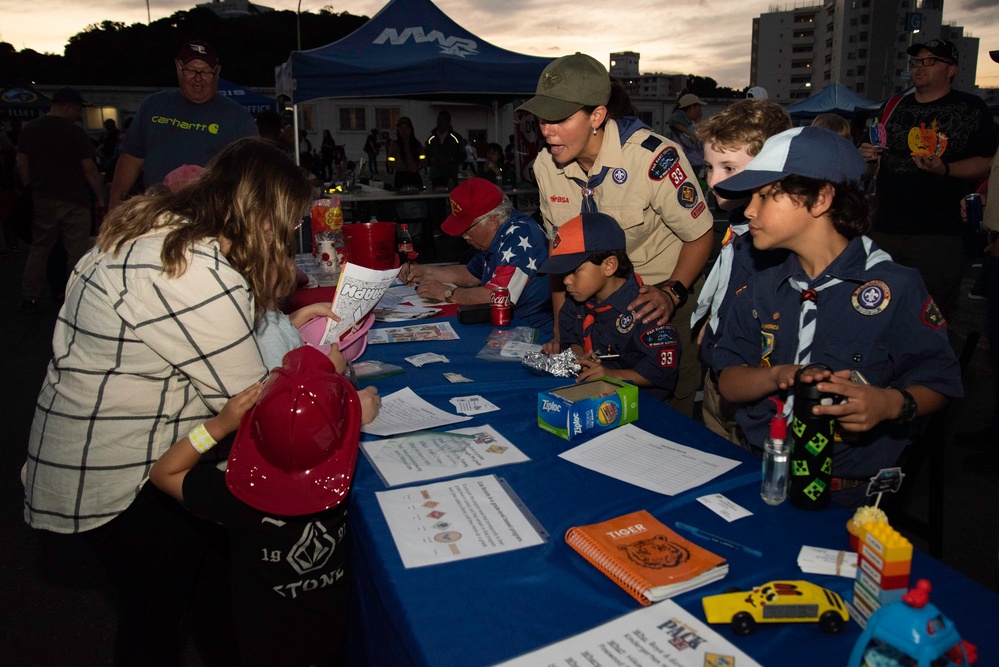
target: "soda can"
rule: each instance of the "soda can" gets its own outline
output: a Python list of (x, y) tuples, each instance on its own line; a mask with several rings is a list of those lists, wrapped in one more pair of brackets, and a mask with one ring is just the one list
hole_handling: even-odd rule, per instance
[(974, 233), (979, 233), (983, 231), (983, 209), (981, 195), (977, 193), (965, 195), (964, 199), (966, 204), (966, 215), (967, 221)]
[(512, 307), (509, 290), (503, 287), (497, 287), (492, 290), (490, 301), (491, 324), (496, 327), (509, 326), (512, 320)]

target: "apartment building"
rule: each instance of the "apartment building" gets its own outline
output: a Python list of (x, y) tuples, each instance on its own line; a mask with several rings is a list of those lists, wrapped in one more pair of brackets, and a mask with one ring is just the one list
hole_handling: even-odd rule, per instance
[(959, 69), (954, 82), (955, 88), (971, 92), (975, 87), (979, 39), (965, 36), (963, 27), (944, 24), (943, 19), (943, 0), (826, 0), (820, 3), (798, 3), (793, 6), (772, 5), (770, 11), (753, 20), (750, 85), (764, 86), (773, 100), (786, 103), (804, 99), (835, 81), (871, 99), (881, 100), (910, 86), (906, 50), (911, 44), (937, 37), (954, 41), (961, 55)]

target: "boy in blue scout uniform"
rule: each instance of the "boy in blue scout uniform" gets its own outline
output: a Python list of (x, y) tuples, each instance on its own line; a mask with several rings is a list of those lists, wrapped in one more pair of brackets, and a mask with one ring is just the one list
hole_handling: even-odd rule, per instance
[(641, 283), (625, 250), (626, 240), (620, 225), (610, 216), (600, 213), (583, 213), (558, 227), (549, 257), (539, 268), (540, 273), (564, 274), (567, 297), (559, 313), (560, 344), (552, 341), (545, 346), (545, 352), (556, 353), (567, 346), (573, 349), (582, 367), (576, 382), (606, 377), (632, 382), (663, 401), (671, 397), (677, 381), (680, 350), (679, 336), (672, 325), (643, 324), (628, 307), (638, 294)]
[(738, 291), (713, 358), (722, 397), (741, 404), (735, 416), (742, 431), (742, 445), (759, 454), (776, 409), (771, 397), (786, 399), (798, 368), (809, 363), (824, 362), (834, 371), (803, 376), (802, 381), (817, 382), (818, 390), (839, 396), (839, 402), (814, 408), (815, 415), (831, 415), (838, 421), (833, 460), (833, 498), (841, 505), (863, 504), (867, 480), (883, 468), (893, 466), (914, 432), (912, 420), (945, 407), (949, 397), (963, 396), (959, 366), (948, 341), (946, 323), (916, 270), (896, 264), (864, 234), (870, 227), (870, 210), (858, 185), (866, 167), (849, 141), (824, 128), (802, 127), (774, 135), (742, 172), (714, 186), (724, 197), (735, 198), (753, 192), (746, 214), (756, 249), (784, 248), (792, 252), (784, 264), (761, 272), (753, 281)]

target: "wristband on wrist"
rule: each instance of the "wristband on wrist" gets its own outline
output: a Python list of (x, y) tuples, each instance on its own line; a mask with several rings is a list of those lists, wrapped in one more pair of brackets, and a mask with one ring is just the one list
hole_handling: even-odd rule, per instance
[(218, 442), (209, 434), (203, 422), (189, 432), (188, 437), (192, 445), (199, 453), (204, 454), (215, 446)]

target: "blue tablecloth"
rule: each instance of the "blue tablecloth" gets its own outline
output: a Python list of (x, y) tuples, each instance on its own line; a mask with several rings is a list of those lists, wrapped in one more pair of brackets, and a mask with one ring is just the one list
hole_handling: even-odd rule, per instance
[[(407, 385), (434, 405), (453, 412), (449, 398), (478, 393), (502, 408), (461, 425), (491, 424), (532, 459), (528, 462), (483, 471), (504, 478), (552, 537), (546, 544), (492, 556), (405, 570), (374, 493), (386, 489), (368, 461), (360, 457), (353, 487), (350, 521), (354, 611), (351, 638), (352, 664), (384, 666), (470, 667), (491, 665), (597, 626), (638, 608), (638, 603), (564, 543), (566, 529), (645, 509), (671, 527), (677, 519), (762, 551), (763, 558), (686, 536), (728, 559), (731, 571), (724, 580), (677, 597), (675, 601), (703, 621), (701, 597), (776, 579), (807, 579), (852, 598), (852, 579), (801, 573), (795, 562), (801, 545), (848, 549), (846, 523), (852, 513), (835, 508), (814, 514), (785, 504), (770, 508), (759, 498), (760, 464), (747, 453), (644, 393), (640, 399), (638, 427), (657, 435), (742, 462), (712, 483), (674, 497), (660, 495), (591, 471), (557, 457), (575, 445), (537, 428), (537, 392), (571, 383), (565, 379), (536, 377), (514, 362), (486, 362), (473, 359), (491, 331), (490, 325), (465, 326), (450, 318), (462, 340), (370, 346), (363, 357), (406, 366), (407, 373), (375, 382), (383, 395)], [(952, 619), (964, 638), (979, 646), (980, 664), (999, 664), (999, 637), (994, 629), (999, 613), (999, 597), (922, 552), (915, 553), (911, 580), (928, 577), (935, 588), (930, 600)], [(712, 627), (763, 665), (844, 665), (861, 628), (852, 622), (838, 635), (823, 634), (816, 624), (764, 624), (751, 636), (737, 637), (726, 624)], [(709, 493), (721, 493), (754, 514), (729, 524), (695, 499)], [(414, 368), (402, 358), (422, 351), (446, 354), (451, 363)], [(460, 372), (475, 383), (450, 384), (441, 373)]]

